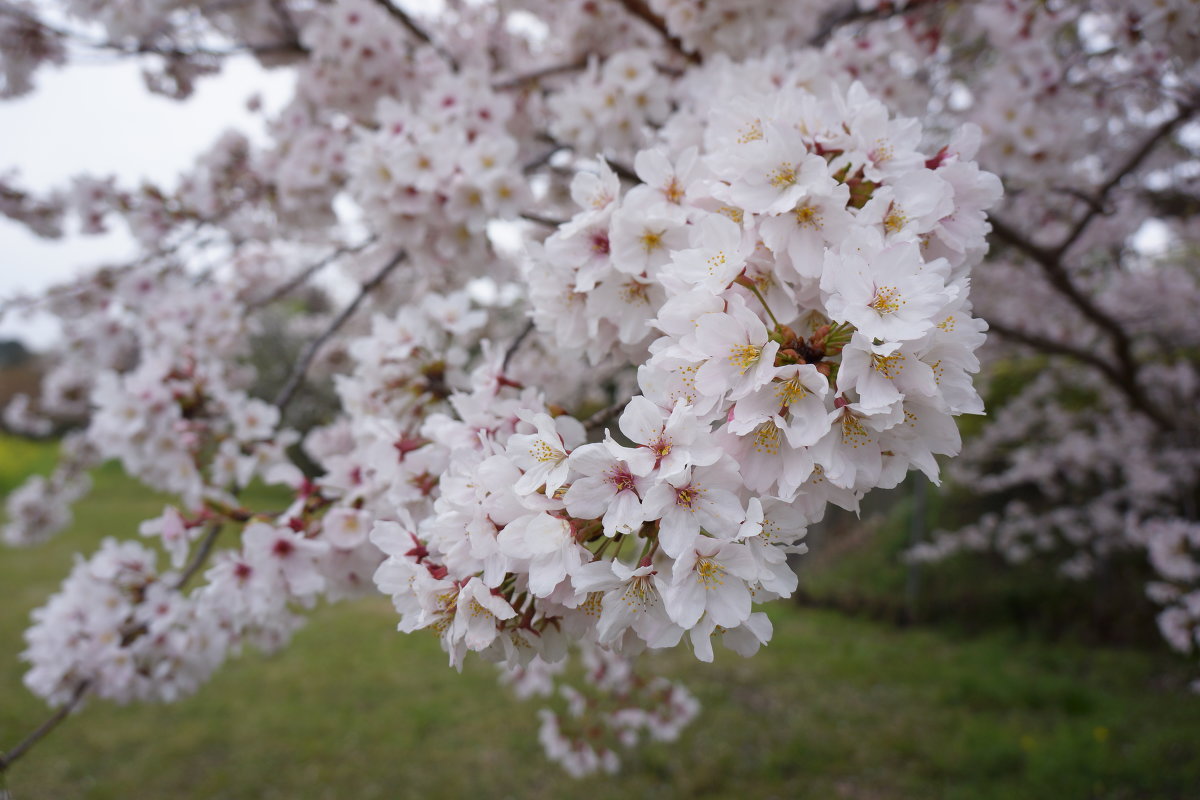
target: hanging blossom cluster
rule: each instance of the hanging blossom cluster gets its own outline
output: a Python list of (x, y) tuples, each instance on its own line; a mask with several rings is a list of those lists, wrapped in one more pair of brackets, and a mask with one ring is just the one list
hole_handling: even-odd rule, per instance
[(414, 256), (424, 255), (434, 273), (441, 276), (450, 264), (487, 259), (486, 226), (489, 220), (514, 219), (530, 204), (530, 192), (520, 170), (518, 143), (507, 127), (513, 115), (513, 98), (492, 92), (482, 75), (440, 75), (416, 105), (383, 100), (377, 109), (378, 131), (360, 138), (349, 154), (350, 190), (359, 201), (369, 225), (405, 247)]
[[(804, 552), (805, 525), (820, 518), (828, 501), (851, 509), (870, 488), (896, 485), (913, 465), (937, 478), (936, 454), (953, 454), (959, 446), (952, 415), (982, 410), (970, 380), (983, 325), (970, 316), (966, 275), (983, 250), (984, 210), (1000, 194), (997, 181), (971, 164), (970, 139), (923, 155), (918, 124), (893, 117), (859, 87), (782, 88), (734, 97), (699, 87), (678, 128), (694, 131), (693, 140), (639, 152), (635, 165), (642, 182), (623, 195), (611, 169), (577, 178), (571, 190), (584, 209), (552, 235), (527, 270), (536, 321), (546, 337), (600, 365), (618, 351), (638, 363), (639, 393), (626, 403), (615, 428), (589, 444), (585, 424), (532, 393), (477, 371), (469, 390), (449, 395), (453, 413), (431, 415), (415, 436), (399, 439), (400, 461), (427, 465), (439, 450), (447, 455), (431, 514), (375, 522), (371, 539), (388, 556), (375, 578), (401, 614), (401, 631), (433, 630), (456, 667), (470, 651), (515, 668), (562, 658), (569, 642), (584, 641), (628, 655), (688, 641), (699, 659), (712, 660), (714, 639), (747, 656), (770, 640), (771, 622), (754, 605), (790, 595), (797, 585), (787, 554)], [(549, 726), (542, 733), (557, 742), (564, 729)], [(761, 62), (741, 69), (766, 73)]]
[(25, 679), (30, 689), (55, 704), (66, 703), (79, 688), (82, 679), (97, 696), (121, 702), (176, 699), (194, 691), (222, 663), (216, 645), (223, 637), (217, 618), (204, 614), (197, 604), (171, 588), (173, 574), (157, 572), (155, 552), (138, 542), (107, 539), (87, 562), (80, 558), (59, 592), (34, 613), (35, 626), (28, 631), (26, 658), (33, 664)]
[[(580, 656), (588, 676), (585, 686), (595, 688), (590, 694), (567, 685), (560, 686), (558, 691), (566, 706), (566, 713), (561, 715), (548, 708), (539, 711), (540, 720), (539, 739), (547, 755), (576, 778), (597, 772), (615, 773), (620, 765), (618, 749), (632, 749), (645, 737), (655, 741), (670, 742), (676, 740), (684, 728), (699, 712), (699, 703), (681, 684), (661, 678), (644, 678), (631, 668), (629, 660), (609, 650), (597, 647), (584, 647)], [(517, 668), (512, 679), (519, 695), (549, 694), (552, 685), (544, 679), (545, 662), (538, 662), (543, 669)]]

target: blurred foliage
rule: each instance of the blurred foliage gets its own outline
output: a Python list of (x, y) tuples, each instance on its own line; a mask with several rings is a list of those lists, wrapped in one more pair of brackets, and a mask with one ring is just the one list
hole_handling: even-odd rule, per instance
[[(960, 553), (941, 563), (910, 565), (902, 557), (912, 543), (913, 477), (899, 488), (876, 499), (861, 519), (836, 509), (811, 535), (813, 552), (797, 561), (801, 577), (801, 602), (894, 622), (938, 623), (958, 633), (977, 634), (997, 628), (1046, 639), (1066, 637), (1081, 643), (1138, 646), (1166, 652), (1167, 646), (1156, 630), (1156, 608), (1145, 595), (1144, 587), (1152, 572), (1138, 553), (1126, 553), (1103, 564), (1101, 572), (1083, 581), (1066, 578), (1056, 570), (1062, 559), (1038, 555), (1025, 562), (1013, 565), (994, 553)], [(971, 509), (984, 505), (959, 490), (929, 486), (925, 517), (920, 527), (925, 536), (938, 528), (951, 528), (971, 520)]]

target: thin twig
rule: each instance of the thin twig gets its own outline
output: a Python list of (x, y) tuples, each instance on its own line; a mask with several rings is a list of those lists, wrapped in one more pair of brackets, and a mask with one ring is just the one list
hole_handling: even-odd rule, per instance
[(354, 313), (367, 297), (406, 257), (406, 251), (399, 251), (391, 260), (363, 285), (356, 296), (317, 338), (310, 342), (301, 354), (293, 368), (286, 383), (277, 396), (274, 403), (279, 409), (282, 416), (302, 382), (307, 371), (319, 350)]
[(527, 162), (522, 167), (522, 172), (527, 173), (531, 172), (547, 164), (553, 157), (556, 153), (570, 149), (565, 145), (559, 144), (555, 144), (542, 154)]
[(372, 244), (376, 241), (376, 237), (372, 236), (366, 241), (357, 245), (348, 245), (340, 247), (320, 260), (307, 267), (291, 279), (264, 297), (249, 304), (248, 308), (255, 309), (268, 305), (287, 295), (308, 281), (314, 274), (338, 259), (345, 255), (359, 252)]
[(641, 182), (635, 171), (631, 168), (621, 163), (613, 161), (609, 159), (605, 159), (610, 168), (620, 177), (635, 183)]
[(14, 747), (6, 753), (0, 755), (0, 775), (4, 772), (33, 746), (57, 727), (78, 705), (84, 697), (91, 684), (91, 680), (84, 680), (77, 684), (68, 701), (61, 706), (48, 718)]
[(620, 4), (632, 15), (645, 22), (657, 31), (670, 46), (682, 56), (693, 63), (700, 63), (702, 59), (698, 53), (688, 51), (679, 38), (671, 33), (664, 19), (654, 12), (644, 0), (617, 0)]
[(556, 228), (564, 224), (564, 221), (550, 218), (531, 212), (522, 212), (520, 215), (521, 218), (535, 223), (549, 227)]
[(988, 319), (989, 331), (1006, 339), (1027, 346), (1037, 351), (1064, 356), (1092, 367), (1099, 371), (1107, 381), (1127, 398), (1133, 408), (1151, 420), (1156, 426), (1165, 431), (1171, 430), (1175, 426), (1145, 395), (1136, 374), (1131, 374), (1118, 368), (1110, 361), (1084, 348), (1024, 331), (993, 319)]
[(422, 42), (432, 48), (454, 70), (458, 70), (458, 63), (454, 56), (434, 41), (432, 37), (405, 11), (390, 0), (376, 0), (377, 3), (413, 35)]
[(538, 69), (528, 73), (520, 74), (494, 82), (491, 86), (493, 90), (500, 91), (534, 85), (544, 78), (578, 71), (586, 68), (588, 60), (584, 58), (565, 64), (558, 64)]
[(923, 5), (930, 5), (944, 0), (911, 0), (908, 4), (900, 8), (893, 4), (882, 4), (869, 10), (861, 10), (853, 3), (840, 10), (833, 10), (824, 16), (822, 24), (808, 42), (809, 47), (822, 47), (838, 28), (858, 22), (873, 22), (904, 14)]
[(522, 331), (509, 346), (505, 353), (501, 368), (502, 373), (506, 371), (512, 358), (523, 342), (535, 328), (535, 324), (531, 319)]
[(177, 579), (173, 588), (181, 591), (186, 585), (199, 571), (207, 560), (223, 528), (222, 522), (214, 521), (209, 526), (196, 551)]
[(590, 431), (599, 428), (620, 414), (624, 410), (630, 399), (625, 399), (609, 406), (595, 413), (586, 419), (583, 423), (585, 429)]
[(1108, 195), (1123, 179), (1139, 167), (1160, 143), (1200, 109), (1200, 102), (1193, 102), (1181, 107), (1171, 119), (1159, 126), (1113, 173), (1109, 178), (1097, 191), (1089, 203), (1089, 209), (1079, 220), (1066, 237), (1052, 253), (1058, 257), (1063, 256), (1085, 231), (1091, 222), (1108, 207)]
[(0, 2), (0, 13), (20, 18), (33, 25), (56, 36), (88, 49), (114, 52), (124, 55), (154, 55), (170, 58), (210, 57), (221, 58), (244, 54), (263, 55), (293, 54), (303, 55), (309, 52), (298, 39), (271, 43), (253, 44), (247, 43), (219, 49), (198, 46), (185, 48), (159, 45), (141, 41), (131, 43), (109, 40), (97, 40), (82, 33), (48, 24), (30, 12), (6, 2)]

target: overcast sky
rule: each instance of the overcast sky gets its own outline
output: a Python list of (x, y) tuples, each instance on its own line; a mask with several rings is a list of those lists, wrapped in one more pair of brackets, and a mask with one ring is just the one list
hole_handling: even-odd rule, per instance
[[(121, 186), (131, 187), (146, 179), (172, 187), (175, 177), (226, 128), (233, 127), (263, 137), (262, 119), (246, 110), (246, 99), (259, 93), (269, 111), (279, 110), (289, 97), (293, 77), (289, 70), (264, 71), (249, 57), (230, 58), (222, 74), (202, 79), (194, 96), (184, 104), (146, 92), (138, 63), (127, 59), (82, 61), (64, 69), (46, 68), (37, 74), (35, 92), (15, 100), (0, 102), (0, 172), (18, 171), (17, 185), (38, 191), (66, 185), (71, 175), (87, 172), (100, 177), (116, 175)], [(86, 269), (127, 259), (135, 253), (134, 241), (120, 228), (102, 237), (70, 236), (56, 241), (40, 240), (15, 223), (0, 217), (0, 302), (16, 294), (45, 288)], [(55, 326), (45, 318), (32, 321), (17, 319), (0, 320), (0, 338), (16, 337), (40, 347), (54, 340)]]

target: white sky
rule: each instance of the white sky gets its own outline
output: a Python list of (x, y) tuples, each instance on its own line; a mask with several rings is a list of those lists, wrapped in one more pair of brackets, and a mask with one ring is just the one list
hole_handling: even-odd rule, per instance
[[(254, 94), (260, 95), (268, 112), (278, 111), (290, 96), (293, 77), (289, 70), (264, 71), (249, 57), (229, 58), (221, 74), (201, 79), (194, 97), (182, 103), (146, 92), (136, 60), (82, 60), (64, 69), (47, 68), (35, 75), (36, 91), (16, 100), (0, 102), (0, 172), (18, 171), (17, 186), (38, 191), (67, 186), (70, 176), (85, 172), (101, 177), (116, 175), (120, 186), (133, 187), (146, 178), (170, 188), (178, 175), (227, 128), (234, 127), (254, 137), (265, 137), (261, 117), (248, 112), (245, 102)], [(0, 217), (0, 301), (18, 293), (41, 290), (88, 268), (129, 259), (135, 252), (134, 242), (117, 223), (113, 232), (101, 237), (70, 235), (60, 240), (40, 240), (15, 223)], [(0, 321), (0, 338), (17, 337), (34, 346), (45, 346), (55, 338), (55, 326), (46, 318), (30, 320), (11, 318)]]

